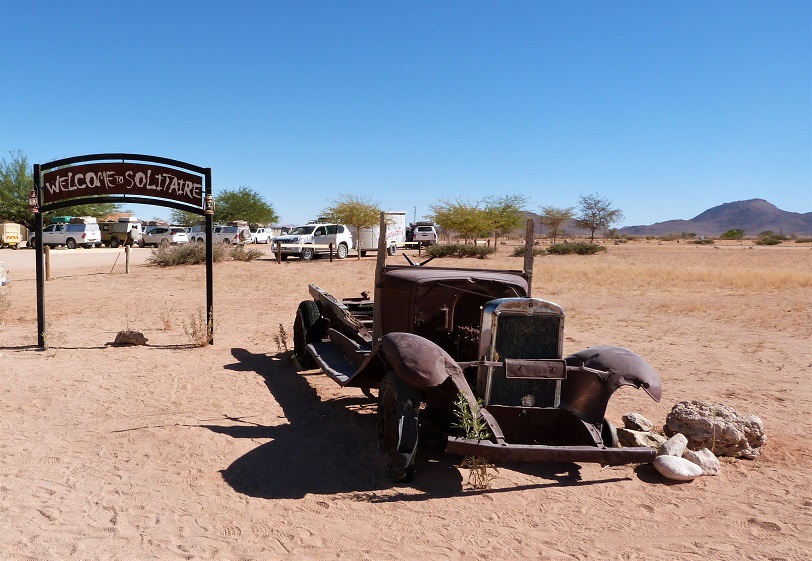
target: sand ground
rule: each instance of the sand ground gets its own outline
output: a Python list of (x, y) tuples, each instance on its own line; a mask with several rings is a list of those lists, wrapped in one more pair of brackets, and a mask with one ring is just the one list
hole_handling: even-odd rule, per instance
[[(756, 461), (723, 459), (721, 475), (680, 484), (665, 481), (649, 466), (603, 467), (573, 464), (500, 466), (491, 490), (477, 491), (467, 487), (467, 473), (442, 456), (422, 455), (415, 483), (393, 485), (383, 475), (383, 460), (375, 448), (374, 403), (357, 390), (340, 388), (316, 371), (297, 372), (274, 341), (282, 325), (292, 346), (292, 319), (311, 282), (342, 298), (371, 290), (375, 259), (274, 263), (269, 257), (248, 263), (228, 262), (215, 265), (215, 345), (193, 348), (183, 330), (205, 306), (204, 266), (162, 269), (144, 265), (150, 249), (133, 250), (131, 274), (124, 274), (124, 250), (53, 250), (52, 279), (46, 284), (47, 350), (38, 350), (33, 250), (0, 251), (13, 283), (1, 289), (6, 304), (0, 320), (0, 558), (12, 560), (75, 559), (371, 560), (392, 559), (699, 559), (806, 560), (812, 555), (812, 457), (808, 438), (812, 424), (812, 247), (789, 243), (769, 248), (735, 244), (707, 246), (652, 242), (610, 246), (604, 255), (538, 258), (534, 272), (533, 295), (559, 303), (567, 312), (565, 354), (596, 344), (616, 344), (637, 351), (660, 372), (664, 388), (662, 403), (655, 403), (643, 392), (624, 387), (612, 399), (607, 417), (617, 424), (625, 412), (638, 411), (661, 426), (673, 403), (688, 399), (717, 401), (762, 418), (770, 441)], [(521, 261), (503, 249), (487, 261), (441, 261), (454, 266), (521, 268)], [(150, 340), (145, 347), (109, 347), (117, 332), (127, 327), (142, 331)]]

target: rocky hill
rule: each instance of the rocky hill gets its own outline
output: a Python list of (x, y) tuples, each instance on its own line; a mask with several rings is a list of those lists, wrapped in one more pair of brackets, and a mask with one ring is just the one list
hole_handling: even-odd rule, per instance
[(652, 235), (657, 236), (670, 234), (691, 233), (702, 235), (717, 236), (729, 230), (739, 228), (744, 230), (746, 236), (755, 236), (759, 233), (767, 230), (788, 235), (795, 234), (806, 237), (812, 235), (812, 212), (802, 214), (782, 210), (762, 199), (753, 199), (727, 203), (709, 209), (689, 220), (671, 220), (650, 225), (630, 226), (619, 229), (620, 234), (635, 235)]

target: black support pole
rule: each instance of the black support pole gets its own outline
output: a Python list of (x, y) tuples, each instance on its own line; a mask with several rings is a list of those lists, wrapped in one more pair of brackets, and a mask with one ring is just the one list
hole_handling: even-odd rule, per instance
[[(36, 273), (37, 305), (37, 322), (38, 328), (37, 339), (39, 348), (45, 348), (46, 329), (45, 306), (44, 293), (45, 287), (44, 270), (43, 247), (43, 225), (42, 214), (38, 208), (34, 213), (35, 247)], [(40, 199), (40, 164), (34, 164), (34, 186), (37, 194), (37, 198)]]
[[(205, 213), (206, 239), (206, 268), (207, 312), (207, 323), (208, 341), (210, 345), (214, 343), (214, 309), (213, 286), (213, 214)], [(206, 167), (205, 174), (205, 183), (206, 181), (205, 193), (207, 197), (212, 196), (211, 175), (211, 169)]]

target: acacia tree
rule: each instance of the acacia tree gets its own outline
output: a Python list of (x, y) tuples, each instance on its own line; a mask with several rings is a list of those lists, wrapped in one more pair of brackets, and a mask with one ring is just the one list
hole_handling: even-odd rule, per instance
[[(18, 223), (30, 230), (34, 229), (34, 215), (28, 207), (28, 197), (31, 190), (34, 186), (33, 171), (26, 156), (19, 149), (16, 154), (10, 152), (10, 160), (3, 159), (0, 163), (0, 220)], [(119, 205), (108, 203), (98, 203), (72, 206), (55, 211), (43, 213), (43, 220), (46, 224), (50, 217), (56, 214), (71, 216), (90, 216), (99, 218), (118, 211)]]
[(453, 231), (462, 237), (467, 245), (468, 240), (484, 234), (486, 235), (493, 230), (493, 224), (484, 209), (480, 208), (479, 204), (474, 204), (458, 197), (452, 200), (442, 199), (439, 204), (430, 206), (431, 213), (430, 217), (434, 223), (438, 225), (447, 232)]
[(563, 223), (574, 218), (574, 207), (560, 208), (549, 206), (544, 206), (541, 209), (540, 223), (549, 229), (553, 239), (553, 243), (556, 243), (557, 235), (560, 228)]
[(579, 213), (576, 219), (576, 225), (581, 228), (590, 230), (591, 234), (590, 242), (594, 242), (594, 234), (597, 229), (607, 229), (614, 223), (620, 221), (623, 217), (623, 213), (618, 209), (611, 209), (611, 202), (596, 193), (580, 197)]
[(494, 237), (494, 247), (496, 247), (499, 235), (503, 235), (521, 226), (522, 222), (522, 207), (528, 202), (525, 196), (513, 194), (515, 195), (506, 195), (499, 197), (487, 197), (483, 202), (485, 215), (492, 226)]
[(359, 248), (357, 254), (358, 261), (361, 257), (360, 244), (360, 234), (362, 229), (367, 228), (371, 228), (380, 224), (380, 205), (366, 197), (361, 197), (349, 194), (340, 194), (338, 200), (332, 200), (332, 205), (322, 210), (322, 214), (328, 216), (337, 223), (345, 224), (355, 228), (357, 233), (357, 241)]
[(224, 190), (215, 197), (215, 215), (219, 222), (226, 222), (240, 220), (246, 221), (250, 224), (271, 224), (278, 221), (279, 217), (272, 205), (268, 203), (255, 191), (244, 186), (234, 190)]

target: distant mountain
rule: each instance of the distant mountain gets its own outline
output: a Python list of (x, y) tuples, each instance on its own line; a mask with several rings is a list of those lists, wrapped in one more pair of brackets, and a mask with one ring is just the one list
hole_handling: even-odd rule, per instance
[(812, 212), (802, 214), (782, 210), (762, 199), (752, 199), (750, 200), (727, 203), (709, 209), (689, 220), (673, 220), (656, 223), (652, 225), (629, 226), (618, 229), (620, 234), (640, 236), (647, 235), (657, 236), (670, 234), (693, 233), (700, 235), (717, 236), (729, 230), (739, 228), (744, 230), (746, 236), (757, 236), (760, 232), (768, 230), (786, 235), (796, 234), (802, 236), (809, 236), (812, 232)]

